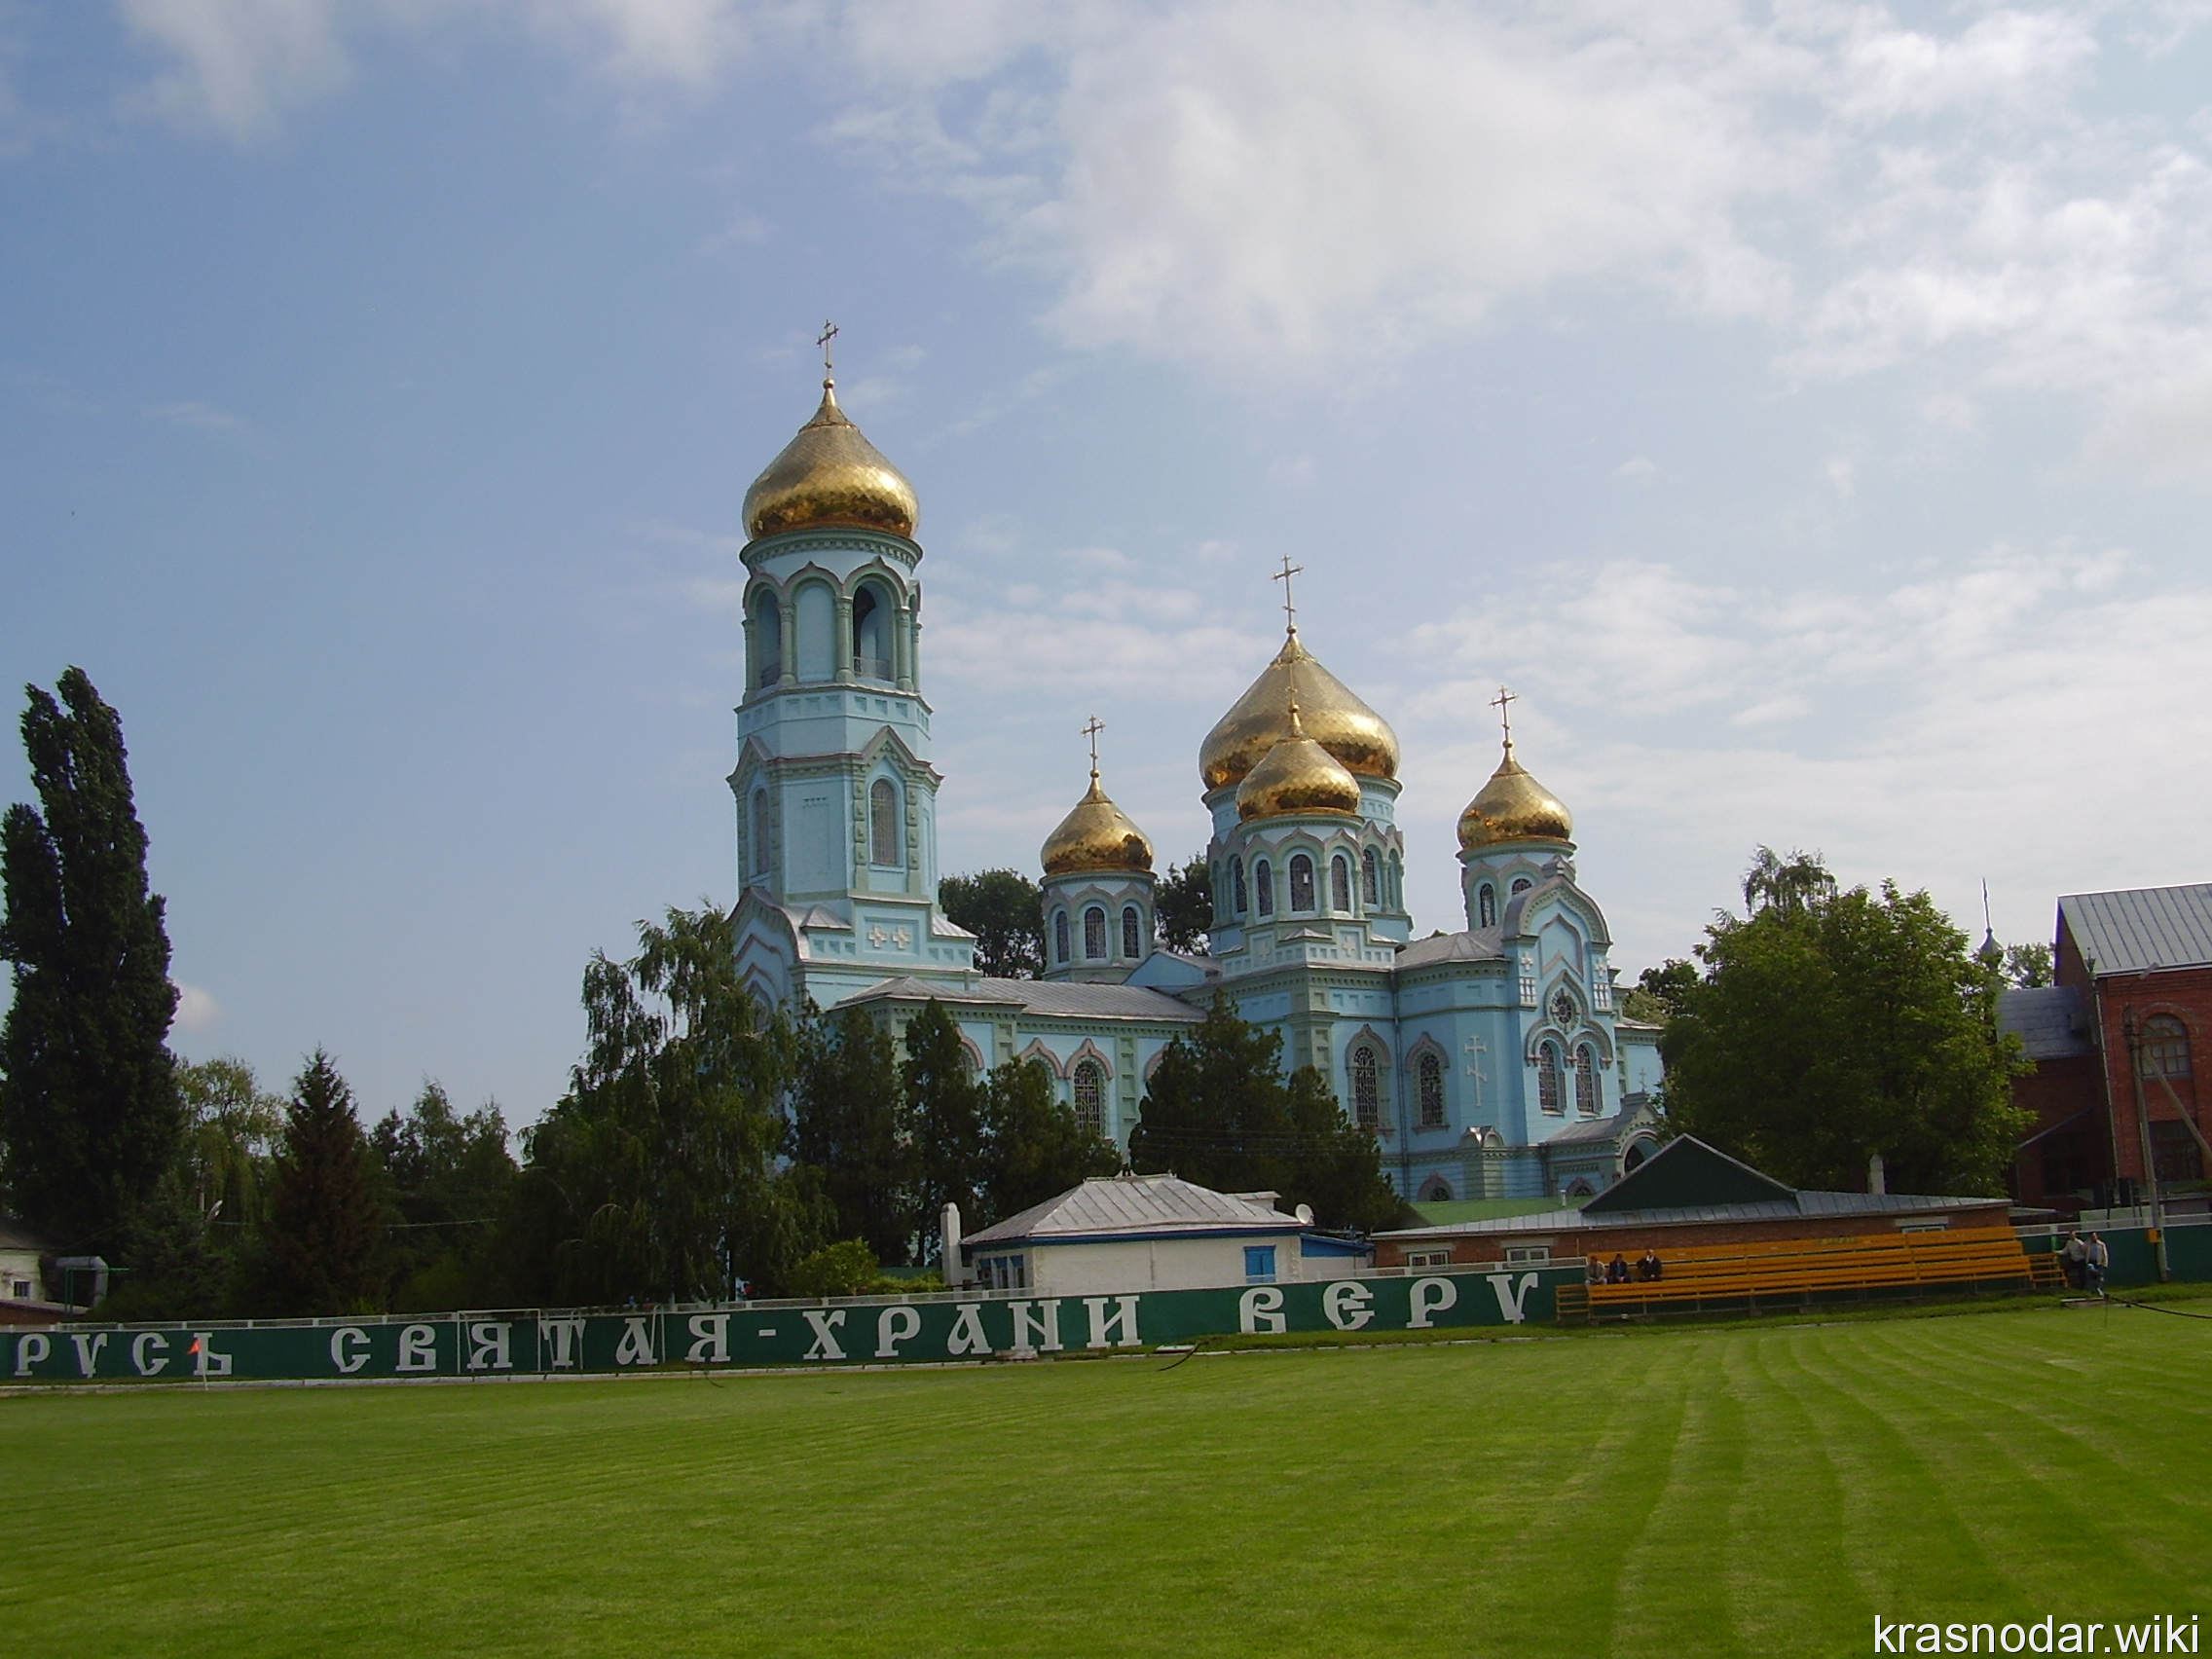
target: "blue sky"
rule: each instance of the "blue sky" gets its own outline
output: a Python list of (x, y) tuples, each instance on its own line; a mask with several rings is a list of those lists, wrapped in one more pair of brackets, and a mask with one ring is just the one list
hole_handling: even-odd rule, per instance
[[(1461, 926), (1450, 826), (1494, 762), (1493, 686), (1513, 683), (1524, 760), (1576, 811), (1582, 880), (1608, 909), (1627, 967), (1685, 953), (1757, 844), (1820, 849), (1846, 879), (1923, 885), (1975, 930), (1985, 877), (2002, 938), (2046, 938), (2059, 893), (2204, 879), (2211, 718), (2212, 7), (1657, 3), (736, 6), (718, 0), (0, 0), (0, 685), (84, 667), (123, 713), (187, 1000), (179, 1051), (240, 1053), (274, 1080), (324, 1043), (379, 1114), (433, 1077), (528, 1122), (556, 1097), (580, 1045), (579, 971), (664, 905), (732, 897), (730, 768), (743, 490), (812, 408), (820, 319), (838, 319), (842, 400), (919, 490), (944, 867), (1022, 866), (1085, 783), (1081, 721), (1100, 715), (1109, 787), (1171, 859), (1203, 846), (1195, 748), (1276, 643), (1275, 562), (1295, 558), (1307, 642), (1401, 732), (1411, 895), (1421, 929)], [(0, 793), (29, 788), (11, 745)]]

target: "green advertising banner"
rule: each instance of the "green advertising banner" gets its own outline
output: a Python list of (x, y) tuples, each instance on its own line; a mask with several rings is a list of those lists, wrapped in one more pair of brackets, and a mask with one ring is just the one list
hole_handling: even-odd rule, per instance
[(0, 1384), (102, 1381), (356, 1381), (627, 1373), (657, 1368), (739, 1368), (947, 1363), (1002, 1357), (1137, 1349), (1235, 1333), (1379, 1332), (1513, 1325), (1553, 1320), (1557, 1283), (1582, 1281), (1577, 1266), (1108, 1295), (1007, 1293), (806, 1303), (775, 1302), (631, 1312), (511, 1311), (314, 1321), (209, 1322), (194, 1326), (67, 1326), (0, 1330)]

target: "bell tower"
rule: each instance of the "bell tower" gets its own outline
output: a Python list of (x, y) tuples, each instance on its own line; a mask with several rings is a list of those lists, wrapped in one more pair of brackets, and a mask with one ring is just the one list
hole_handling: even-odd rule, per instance
[(930, 708), (920, 691), (918, 503), (911, 485), (865, 437), (837, 404), (827, 350), (823, 396), (815, 415), (757, 478), (746, 496), (745, 693), (736, 711), (739, 756), (729, 779), (737, 811), (740, 970), (756, 993), (774, 1005), (804, 994), (825, 1007), (869, 984), (903, 975), (969, 982), (974, 973), (972, 938), (938, 914), (934, 803), (940, 777), (930, 762)]

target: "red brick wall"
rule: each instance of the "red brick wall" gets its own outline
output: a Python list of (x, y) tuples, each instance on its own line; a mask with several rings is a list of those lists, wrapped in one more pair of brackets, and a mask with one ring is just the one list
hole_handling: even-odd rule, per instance
[(2176, 1121), (2185, 1111), (2204, 1129), (2206, 1121), (2200, 1102), (2200, 1075), (2212, 1058), (2212, 966), (2133, 975), (2107, 975), (2090, 988), (2086, 966), (2071, 935), (2062, 930), (2056, 956), (2058, 982), (2076, 986), (2089, 1002), (2100, 1052), (2093, 1073), (2113, 1115), (2109, 1130), (2100, 1124), (2109, 1163), (2115, 1137), (2120, 1175), (2139, 1181), (2145, 1173), (2124, 1023), (2131, 1010), (2140, 1023), (2160, 1013), (2177, 1018), (2190, 1034), (2194, 1077), (2171, 1080), (2180, 1107), (2159, 1080), (2144, 1079), (2145, 1105), (2152, 1124)]

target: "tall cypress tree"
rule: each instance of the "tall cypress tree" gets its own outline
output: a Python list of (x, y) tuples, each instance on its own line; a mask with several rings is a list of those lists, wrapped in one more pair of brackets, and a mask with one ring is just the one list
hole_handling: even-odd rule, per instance
[(161, 897), (148, 893), (145, 833), (135, 813), (120, 720), (79, 668), (70, 667), (57, 682), (58, 698), (30, 685), (20, 729), (41, 806), (13, 805), (0, 821), (0, 952), (13, 964), (14, 1002), (0, 1030), (0, 1161), (10, 1203), (26, 1222), (68, 1251), (119, 1251), (137, 1213), (176, 1158), (184, 1117), (166, 1039), (176, 1004)]
[(973, 1076), (957, 1025), (934, 997), (908, 1023), (903, 1034), (904, 1056), (900, 1069), (902, 1089), (910, 1114), (915, 1144), (913, 1222), (925, 1260), (934, 1258), (940, 1237), (935, 1225), (945, 1202), (956, 1203), (971, 1227), (979, 1210), (978, 1198), (983, 1177), (983, 1089)]
[(383, 1272), (384, 1197), (372, 1148), (359, 1124), (350, 1092), (328, 1054), (318, 1048), (297, 1079), (287, 1110), (282, 1151), (277, 1156), (263, 1234), (266, 1255), (266, 1293), (273, 1311), (283, 1314), (323, 1315), (360, 1310), (375, 1301)]

